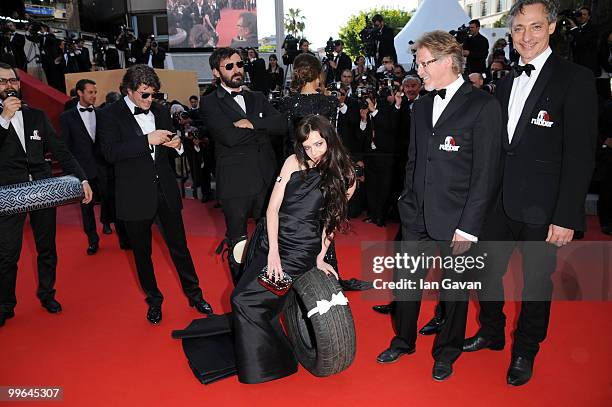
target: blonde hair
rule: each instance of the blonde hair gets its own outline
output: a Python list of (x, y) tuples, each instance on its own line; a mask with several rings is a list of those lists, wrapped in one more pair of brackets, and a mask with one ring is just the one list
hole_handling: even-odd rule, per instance
[(422, 48), (426, 48), (429, 50), (433, 57), (439, 60), (448, 56), (452, 61), (453, 73), (460, 74), (463, 72), (464, 64), (463, 50), (461, 45), (456, 40), (453, 36), (446, 32), (441, 30), (435, 30), (437, 31), (426, 32), (416, 41), (415, 45), (417, 49)]

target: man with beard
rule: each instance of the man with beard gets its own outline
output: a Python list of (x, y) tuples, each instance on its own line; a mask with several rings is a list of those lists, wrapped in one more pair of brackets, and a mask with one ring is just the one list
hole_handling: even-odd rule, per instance
[(240, 265), (247, 235), (247, 221), (250, 216), (258, 220), (265, 209), (265, 201), (276, 172), (276, 160), (270, 137), (284, 135), (286, 131), (286, 121), (279, 112), (275, 110), (262, 93), (247, 91), (244, 86), (244, 64), (238, 51), (232, 48), (219, 48), (210, 56), (209, 61), (214, 76), (220, 80), (217, 90), (204, 97), (200, 106), (202, 118), (215, 143), (217, 196), (223, 207), (227, 231), (226, 238), (218, 250), (220, 254), (224, 244), (228, 245), (228, 260), (234, 284), (240, 278)]

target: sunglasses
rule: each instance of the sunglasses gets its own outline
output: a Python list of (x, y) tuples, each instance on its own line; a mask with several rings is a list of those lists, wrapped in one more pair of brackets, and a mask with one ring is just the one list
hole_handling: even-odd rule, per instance
[(136, 92), (140, 94), (142, 99), (147, 99), (155, 95), (155, 93), (146, 92), (142, 92), (137, 90), (134, 92)]
[(235, 64), (238, 69), (239, 67), (239, 69), (244, 67), (244, 63), (243, 61), (239, 61), (235, 63), (228, 63), (224, 65), (224, 68), (229, 71), (233, 69), (234, 65)]

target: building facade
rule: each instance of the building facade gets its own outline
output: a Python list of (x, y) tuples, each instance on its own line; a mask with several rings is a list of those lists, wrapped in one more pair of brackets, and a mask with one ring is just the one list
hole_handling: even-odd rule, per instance
[(471, 19), (479, 19), (481, 26), (489, 27), (493, 27), (493, 24), (499, 20), (503, 15), (507, 13), (514, 2), (514, 0), (460, 0), (459, 3), (466, 13)]

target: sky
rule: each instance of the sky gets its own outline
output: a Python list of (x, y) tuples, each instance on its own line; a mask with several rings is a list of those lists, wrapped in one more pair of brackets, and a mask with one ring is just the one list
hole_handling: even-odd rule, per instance
[[(299, 8), (305, 19), (305, 29), (304, 34), (311, 44), (311, 49), (323, 47), (330, 36), (337, 40), (339, 28), (345, 25), (350, 17), (357, 14), (361, 11), (379, 7), (393, 8), (408, 11), (416, 9), (418, 0), (284, 0), (285, 15), (289, 8)], [(274, 0), (257, 0), (258, 24), (258, 37), (262, 38), (275, 34)]]

